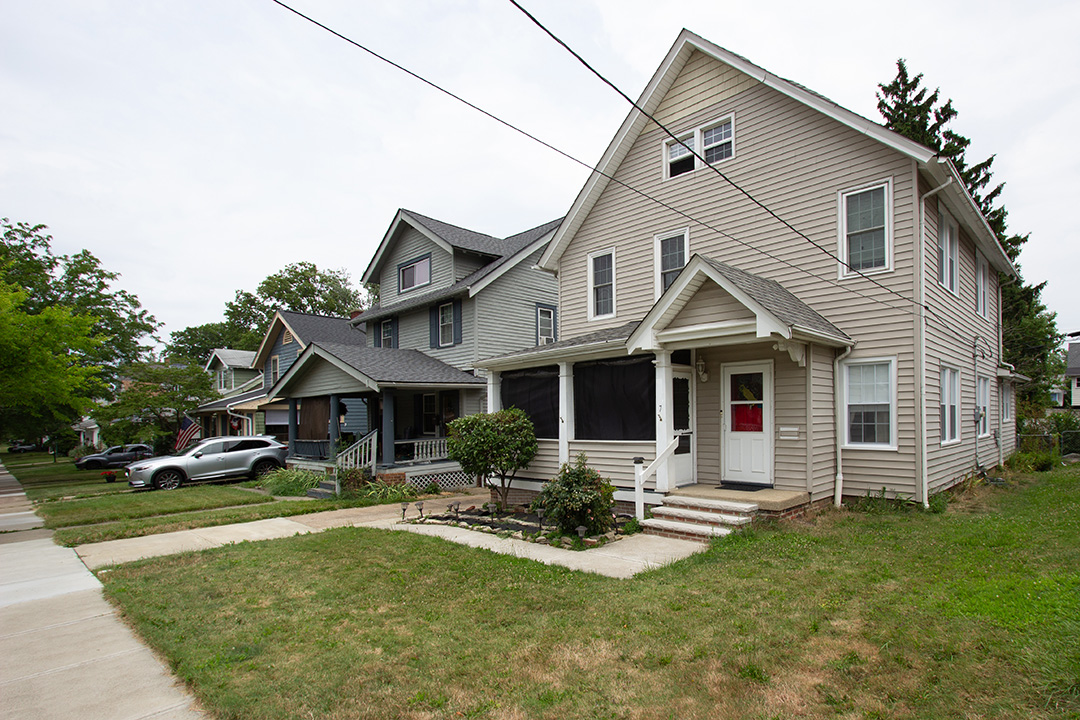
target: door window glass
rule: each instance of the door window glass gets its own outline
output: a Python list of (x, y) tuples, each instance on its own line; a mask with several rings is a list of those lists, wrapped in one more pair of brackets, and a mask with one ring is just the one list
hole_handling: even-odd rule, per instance
[(732, 374), (730, 380), (731, 430), (735, 432), (763, 432), (764, 428), (763, 421), (764, 416), (763, 407), (763, 373), (751, 373)]

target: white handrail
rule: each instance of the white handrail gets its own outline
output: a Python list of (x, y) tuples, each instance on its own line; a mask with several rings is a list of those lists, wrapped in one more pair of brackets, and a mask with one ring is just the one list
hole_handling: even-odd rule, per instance
[(644, 484), (648, 478), (655, 474), (661, 463), (667, 460), (679, 446), (680, 436), (676, 436), (651, 464), (643, 468), (644, 459), (640, 457), (634, 459), (635, 467), (635, 513), (638, 520), (644, 520)]
[(376, 467), (378, 443), (378, 430), (376, 429), (346, 449), (339, 453), (336, 462), (336, 467), (342, 470), (358, 467), (369, 467), (373, 474)]

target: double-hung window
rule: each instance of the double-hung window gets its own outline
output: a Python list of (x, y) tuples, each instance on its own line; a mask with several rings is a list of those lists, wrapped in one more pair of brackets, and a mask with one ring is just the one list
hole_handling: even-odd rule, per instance
[(854, 361), (845, 363), (846, 445), (854, 447), (896, 449), (896, 401), (895, 360), (891, 358)]
[(989, 378), (985, 377), (978, 377), (977, 382), (977, 389), (976, 404), (979, 414), (977, 425), (977, 434), (980, 438), (990, 435), (989, 424), (990, 384)]
[(271, 383), (272, 385), (277, 383), (279, 378), (279, 356), (271, 356)]
[(555, 308), (551, 306), (541, 305), (537, 305), (537, 345), (545, 345), (554, 343), (556, 338), (555, 323)]
[(938, 282), (954, 294), (959, 294), (959, 231), (956, 222), (942, 210), (939, 214), (938, 243)]
[(980, 254), (976, 251), (976, 311), (982, 318), (989, 318), (989, 269), (987, 260)]
[(884, 271), (891, 269), (891, 182), (886, 182), (876, 186), (840, 192), (840, 238), (841, 276)]
[(952, 443), (960, 440), (960, 380), (959, 371), (953, 368), (942, 367), (940, 374), (940, 439), (942, 444)]
[(657, 235), (654, 240), (655, 248), (656, 283), (656, 296), (658, 297), (670, 287), (671, 283), (676, 279), (687, 261), (688, 249), (688, 229), (684, 229), (676, 233), (664, 235)]
[[(1013, 417), (1013, 386), (1007, 382), (1000, 385), (1001, 418), (1003, 422), (1011, 421)], [(1078, 379), (1078, 389), (1080, 389), (1080, 379)]]
[(429, 284), (431, 280), (431, 257), (427, 256), (399, 266), (399, 292), (403, 292), (411, 289)]
[(669, 141), (665, 147), (668, 178), (672, 178), (687, 173), (692, 172), (695, 168), (696, 159), (693, 154), (695, 147), (694, 134), (690, 134), (675, 141)]
[(663, 143), (665, 175), (667, 179), (673, 178), (692, 172), (703, 165), (695, 155), (695, 151), (704, 158), (704, 163), (715, 164), (733, 157), (735, 152), (734, 115), (728, 115)]
[(588, 263), (589, 279), (589, 318), (594, 319), (615, 316), (615, 251), (611, 249), (589, 255)]
[(729, 117), (702, 131), (702, 146), (706, 162), (712, 164), (733, 156), (734, 150), (734, 142), (733, 119)]
[(223, 369), (218, 372), (218, 389), (222, 391), (227, 390), (227, 375), (228, 371), (225, 369)]
[(438, 343), (440, 347), (450, 346), (454, 344), (454, 310), (453, 303), (446, 303), (438, 306)]
[(380, 324), (380, 333), (381, 347), (388, 348), (393, 348), (393, 319), (385, 319)]

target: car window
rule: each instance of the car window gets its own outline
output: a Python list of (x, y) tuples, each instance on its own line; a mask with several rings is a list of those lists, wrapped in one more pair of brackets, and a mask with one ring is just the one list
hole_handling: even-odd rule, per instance
[(115, 454), (123, 451), (122, 446), (114, 446), (106, 450), (104, 454)]
[(269, 447), (268, 441), (262, 440), (246, 439), (238, 442), (226, 451), (231, 452)]
[(204, 455), (218, 454), (222, 452), (224, 443), (222, 442), (212, 442), (214, 443), (209, 443), (201, 447), (197, 448), (196, 452), (200, 452)]

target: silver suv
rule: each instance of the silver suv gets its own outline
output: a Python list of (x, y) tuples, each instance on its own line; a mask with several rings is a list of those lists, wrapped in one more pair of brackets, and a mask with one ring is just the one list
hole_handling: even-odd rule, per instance
[(284, 466), (288, 448), (271, 436), (231, 436), (205, 439), (175, 455), (158, 457), (135, 462), (125, 468), (130, 487), (139, 488), (175, 489), (185, 482), (243, 476), (254, 477)]

